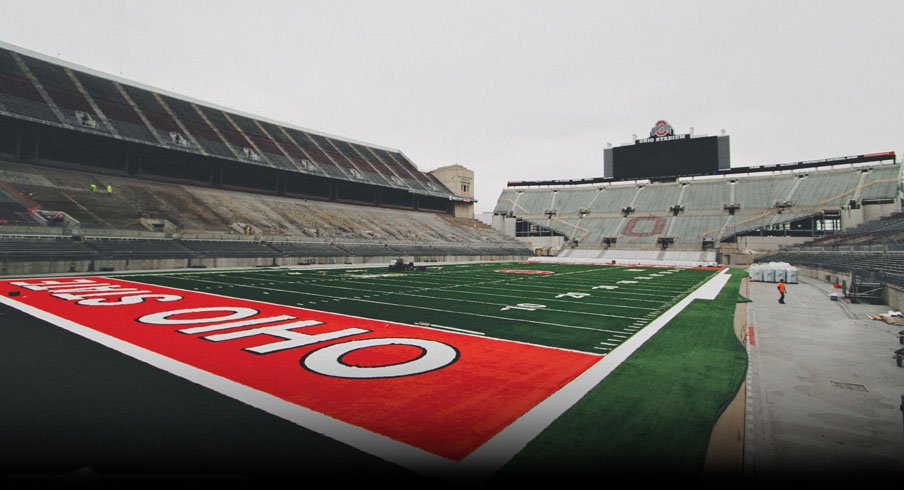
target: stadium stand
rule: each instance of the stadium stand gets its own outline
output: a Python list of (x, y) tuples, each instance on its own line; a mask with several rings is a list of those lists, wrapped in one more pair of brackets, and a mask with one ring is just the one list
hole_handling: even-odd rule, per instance
[[(71, 220), (71, 232), (86, 239), (73, 250), (67, 240), (42, 241), (43, 250), (58, 248), (65, 258), (71, 258), (77, 249), (90, 251), (85, 257), (101, 259), (197, 259), (209, 257), (236, 258), (320, 257), (329, 258), (356, 257), (376, 259), (393, 256), (428, 257), (432, 260), (444, 257), (524, 257), (532, 254), (523, 245), (474, 220), (453, 217), (443, 213), (411, 211), (233, 191), (0, 161), (0, 233), (17, 237), (3, 237), (2, 241), (19, 252), (2, 256), (7, 262), (28, 260), (28, 247), (16, 248), (12, 242), (22, 239), (18, 235), (66, 234), (59, 223), (40, 223), (38, 212), (61, 213)], [(53, 255), (42, 251), (32, 258), (44, 260)], [(113, 188), (112, 194), (105, 191), (107, 184)], [(254, 233), (245, 235), (248, 225)]]
[(261, 243), (254, 241), (207, 240), (182, 240), (180, 244), (193, 251), (199, 256), (226, 257), (270, 257), (279, 255), (279, 252)]
[(673, 206), (677, 204), (680, 194), (681, 187), (672, 185), (658, 183), (645, 186), (639, 191), (633, 206), (638, 213), (646, 213), (667, 211)]
[[(606, 249), (639, 251), (664, 248), (676, 251), (693, 252), (713, 248), (758, 230), (797, 230), (799, 223), (822, 219), (828, 214), (835, 218), (842, 210), (873, 204), (897, 202), (901, 165), (894, 163), (867, 164), (813, 167), (786, 171), (777, 170), (682, 178), (669, 182), (634, 181), (599, 183), (593, 185), (510, 187), (503, 190), (493, 213), (509, 219), (516, 219), (562, 236), (565, 244), (558, 253), (563, 257), (578, 257), (571, 248), (589, 249), (587, 258), (601, 259), (597, 252)], [(809, 227), (804, 231), (821, 234), (836, 231)], [(872, 236), (871, 241), (883, 240)]]
[[(440, 213), (427, 213), (264, 195), (143, 180), (7, 162), (0, 162), (0, 189), (7, 188), (21, 195), (29, 195), (45, 209), (64, 212), (78, 221), (83, 229), (155, 231), (149, 221), (166, 221), (183, 233), (237, 233), (232, 225), (240, 223), (251, 224), (264, 236), (289, 236), (317, 238), (411, 241), (476, 242), (483, 243), (497, 241), (511, 242), (492, 229), (474, 220), (457, 218)], [(4, 200), (21, 211), (22, 207), (4, 193)], [(110, 195), (101, 190), (110, 184), (115, 191)], [(98, 187), (97, 191), (90, 190), (92, 183)]]
[(439, 197), (448, 197), (451, 193), (433, 176), (419, 170), (399, 151), (352, 142), (262, 120), (180, 97), (153, 90), (45, 59), (39, 55), (0, 45), (0, 100), (4, 115), (18, 119), (44, 122), (60, 127), (179, 151), (216, 157), (249, 165), (402, 189)]
[(795, 248), (801, 250), (809, 249), (818, 250), (846, 249), (850, 247), (855, 247), (876, 245), (895, 246), (900, 245), (904, 246), (904, 213), (900, 212), (878, 219), (866, 222), (843, 232), (811, 241)]
[(0, 102), (7, 111), (15, 113), (28, 120), (56, 123), (60, 122), (59, 118), (41, 95), (37, 87), (23, 70), (23, 66), (11, 51), (0, 50)]
[(141, 258), (186, 258), (196, 256), (191, 247), (180, 245), (177, 241), (165, 239), (133, 239), (111, 238), (97, 238), (84, 240), (85, 245), (96, 250), (98, 257), (115, 259), (116, 258), (132, 259)]
[(473, 202), (450, 191), (432, 174), (419, 170), (401, 151), (330, 136), (249, 115), (130, 82), (0, 43), (0, 234), (2, 273), (129, 268), (278, 265), (317, 261), (377, 261), (397, 257), (449, 260), (526, 257), (532, 254), (524, 245), (473, 219), (455, 217), (473, 215)]
[(762, 257), (761, 261), (781, 261), (816, 270), (832, 271), (845, 274), (852, 280), (860, 276), (865, 276), (880, 283), (891, 283), (904, 288), (904, 212), (897, 212), (879, 219), (868, 221), (860, 225), (836, 234), (814, 240), (792, 247), (786, 247), (779, 251)]
[(27, 207), (23, 205), (22, 201), (14, 190), (10, 189), (0, 180), (0, 225), (7, 225), (28, 226), (34, 224), (33, 220), (29, 216), (29, 211)]
[[(424, 257), (430, 257), (438, 255), (437, 250), (427, 245), (405, 244), (392, 244), (391, 247), (399, 253), (407, 256)], [(490, 255), (498, 255), (496, 254), (487, 254)]]
[(397, 251), (385, 245), (370, 244), (350, 243), (344, 243), (336, 246), (346, 251), (349, 256), (374, 257), (396, 255)]
[(342, 257), (347, 255), (347, 252), (328, 243), (319, 243), (315, 242), (311, 243), (289, 242), (271, 242), (269, 246), (287, 256), (310, 257)]
[(904, 276), (904, 251), (834, 251), (830, 252), (822, 251), (799, 251), (784, 251), (769, 255), (763, 258), (763, 262), (774, 261), (782, 261), (797, 265), (801, 265), (818, 269), (825, 269), (841, 271), (848, 271), (854, 269), (862, 269), (892, 273)]
[(87, 246), (84, 242), (61, 237), (36, 238), (32, 237), (19, 237), (17, 238), (6, 238), (0, 239), (0, 258), (4, 261), (31, 260), (81, 260), (85, 258), (98, 257), (98, 252)]

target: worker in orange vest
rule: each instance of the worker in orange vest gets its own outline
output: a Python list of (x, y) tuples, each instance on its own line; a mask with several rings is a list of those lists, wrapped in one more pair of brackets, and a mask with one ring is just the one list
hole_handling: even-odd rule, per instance
[(778, 301), (781, 304), (785, 304), (784, 300), (786, 291), (786, 287), (784, 282), (785, 281), (780, 279), (779, 284), (778, 282), (777, 288), (780, 294), (780, 297)]

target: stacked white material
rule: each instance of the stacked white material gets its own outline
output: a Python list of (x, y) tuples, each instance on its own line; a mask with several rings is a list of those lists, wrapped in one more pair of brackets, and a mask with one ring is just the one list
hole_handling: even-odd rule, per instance
[(748, 269), (751, 280), (755, 281), (768, 282), (774, 283), (783, 280), (787, 283), (798, 284), (798, 269), (795, 267), (785, 262), (771, 262), (767, 264), (753, 264)]

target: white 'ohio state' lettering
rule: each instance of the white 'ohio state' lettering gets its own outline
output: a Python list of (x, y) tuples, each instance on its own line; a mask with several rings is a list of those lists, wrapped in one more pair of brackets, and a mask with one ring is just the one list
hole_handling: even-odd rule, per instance
[(166, 302), (177, 301), (183, 299), (181, 296), (164, 294), (140, 294), (136, 295), (123, 296), (115, 301), (104, 298), (85, 299), (77, 302), (78, 305), (95, 306), (112, 306), (129, 305), (141, 303), (146, 299), (155, 298), (159, 302)]
[(30, 290), (37, 291), (42, 291), (51, 289), (55, 287), (57, 288), (74, 287), (85, 285), (100, 286), (104, 286), (111, 285), (108, 283), (97, 283), (96, 281), (88, 279), (76, 279), (68, 281), (48, 280), (40, 281), (36, 283), (32, 283), (23, 281), (17, 282), (12, 282), (11, 284)]
[(237, 321), (199, 327), (188, 328), (179, 330), (180, 333), (189, 334), (205, 333), (213, 331), (235, 328), (246, 326), (257, 325), (265, 323), (273, 323), (278, 321), (291, 320), (297, 319), (295, 317), (288, 315), (277, 315), (279, 316), (268, 317)]
[[(69, 301), (76, 301), (78, 305), (91, 306), (110, 306), (131, 305), (141, 303), (148, 299), (154, 298), (159, 302), (168, 302), (182, 300), (182, 296), (167, 294), (145, 294), (152, 291), (114, 285), (107, 283), (99, 283), (90, 279), (76, 279), (67, 281), (51, 280), (45, 280), (34, 283), (22, 281), (10, 283), (33, 291), (49, 291), (52, 297)], [(91, 297), (105, 297), (108, 296), (123, 296), (115, 301), (105, 298), (85, 299)]]
[[(137, 320), (142, 323), (161, 325), (177, 325), (211, 323), (222, 321), (228, 321), (244, 319), (255, 315), (260, 312), (252, 308), (240, 307), (230, 307), (210, 307), (192, 308), (168, 311), (145, 315)], [(206, 318), (176, 319), (170, 319), (169, 317), (177, 315), (196, 313), (205, 313), (207, 312), (231, 312), (231, 314)]]
[[(437, 341), (408, 338), (376, 338), (351, 341), (332, 345), (313, 351), (302, 359), (302, 366), (319, 374), (334, 377), (356, 379), (366, 379), (410, 376), (440, 369), (456, 361), (458, 357), (458, 351), (449, 345)], [(393, 365), (368, 367), (347, 365), (341, 361), (344, 356), (356, 350), (385, 345), (407, 345), (422, 348), (423, 355), (413, 360)]]
[[(188, 334), (205, 333), (214, 331), (298, 319), (288, 314), (262, 318), (249, 318), (261, 312), (252, 308), (223, 306), (225, 307), (205, 307), (174, 310), (144, 315), (137, 320), (142, 323), (160, 325), (210, 324), (216, 322), (227, 322), (182, 329), (178, 332)], [(312, 335), (294, 331), (294, 329), (324, 324), (318, 321), (306, 320), (278, 325), (274, 325), (206, 336), (203, 339), (215, 342), (227, 341), (260, 335), (267, 335), (284, 339), (282, 341), (242, 349), (257, 354), (265, 354), (370, 332), (367, 329), (351, 328)], [(210, 313), (216, 316), (196, 318), (169, 318), (175, 315)]]
[[(409, 338), (376, 338), (350, 341), (313, 350), (302, 359), (302, 365), (310, 371), (327, 376), (354, 379), (366, 379), (400, 377), (420, 374), (440, 369), (456, 361), (459, 354), (454, 347), (438, 341)], [(11, 284), (33, 291), (47, 291), (56, 298), (88, 306), (110, 306), (138, 304), (152, 298), (160, 302), (178, 301), (185, 298), (171, 294), (147, 294), (151, 291), (85, 279), (45, 280), (35, 282), (18, 281)], [(184, 334), (197, 334), (298, 319), (287, 314), (261, 318), (251, 318), (261, 312), (253, 308), (226, 306), (180, 309), (149, 314), (136, 319), (141, 323), (156, 325), (196, 325), (177, 331)], [(294, 330), (324, 324), (314, 320), (303, 320), (200, 337), (208, 341), (219, 342), (262, 335), (280, 338), (284, 340), (242, 349), (257, 354), (266, 354), (367, 333), (371, 330), (351, 328), (316, 334), (306, 334)], [(341, 362), (344, 356), (357, 350), (386, 345), (406, 345), (420, 348), (423, 355), (409, 361), (384, 366), (354, 366)], [(502, 309), (521, 309), (533, 311), (546, 305), (524, 303)], [(174, 316), (210, 313), (196, 318), (170, 318)]]
[(368, 330), (357, 328), (352, 328), (312, 335), (296, 332), (291, 329), (318, 325), (322, 326), (323, 322), (308, 320), (280, 325), (256, 328), (229, 333), (207, 336), (202, 338), (215, 342), (231, 340), (259, 335), (268, 335), (286, 339), (282, 342), (278, 342), (242, 349), (259, 354), (265, 354), (326, 341), (370, 332)]

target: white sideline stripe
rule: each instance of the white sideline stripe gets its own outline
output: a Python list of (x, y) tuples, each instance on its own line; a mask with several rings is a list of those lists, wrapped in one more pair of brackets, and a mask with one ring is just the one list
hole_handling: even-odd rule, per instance
[(726, 284), (729, 277), (725, 269), (710, 279), (657, 318), (646, 327), (621, 344), (570, 383), (531, 409), (465, 458), (456, 465), (456, 470), (461, 470), (468, 475), (487, 478), (509, 461), (532, 440), (541, 433), (555, 420), (569, 409), (593, 388), (602, 381), (632, 354), (695, 299), (711, 299), (714, 290), (716, 293)]
[(429, 323), (431, 324), (425, 326), (438, 328), (443, 329), (454, 330), (452, 331), (467, 333), (475, 335), (483, 336), (487, 335), (485, 333), (476, 331), (447, 326), (433, 323)]
[(714, 300), (718, 294), (731, 277), (727, 274), (726, 270), (723, 270), (711, 280), (706, 283), (694, 293), (698, 299)]
[(0, 296), (0, 302), (6, 305), (160, 369), (240, 401), (308, 429), (344, 443), (368, 453), (426, 475), (436, 475), (447, 474), (454, 461), (333, 418), (306, 408), (293, 404), (274, 396), (134, 345), (85, 326), (22, 303)]

